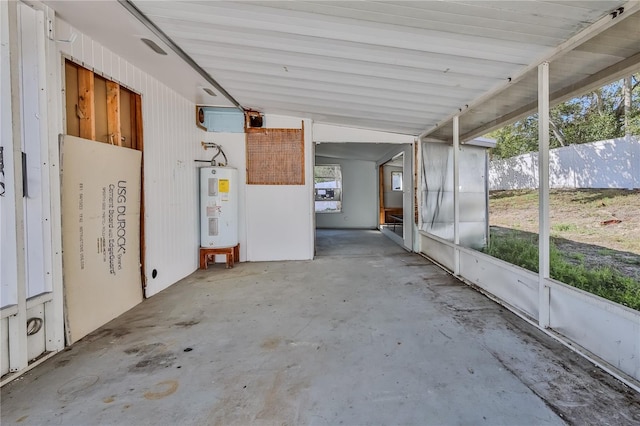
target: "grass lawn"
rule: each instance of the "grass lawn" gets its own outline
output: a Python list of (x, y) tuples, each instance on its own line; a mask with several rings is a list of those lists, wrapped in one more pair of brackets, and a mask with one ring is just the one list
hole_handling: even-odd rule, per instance
[[(550, 256), (552, 278), (640, 311), (640, 190), (581, 189), (577, 190), (552, 190), (550, 196), (551, 251)], [(490, 193), (490, 216), (491, 232), (490, 245), (486, 251), (491, 255), (535, 272), (538, 270), (538, 196), (536, 190), (520, 190), (516, 191), (498, 191)]]

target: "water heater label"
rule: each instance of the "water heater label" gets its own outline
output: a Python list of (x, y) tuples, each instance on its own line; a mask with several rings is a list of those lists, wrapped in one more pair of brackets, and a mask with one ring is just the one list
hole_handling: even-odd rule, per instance
[(229, 191), (229, 180), (227, 179), (219, 179), (219, 192), (222, 193), (228, 193)]

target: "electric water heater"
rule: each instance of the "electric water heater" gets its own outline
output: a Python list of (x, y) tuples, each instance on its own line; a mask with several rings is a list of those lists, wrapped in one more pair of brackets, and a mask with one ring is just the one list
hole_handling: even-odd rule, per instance
[(209, 247), (218, 248), (233, 247), (238, 244), (238, 174), (237, 169), (226, 167), (201, 167), (200, 172), (200, 218), (201, 247)]

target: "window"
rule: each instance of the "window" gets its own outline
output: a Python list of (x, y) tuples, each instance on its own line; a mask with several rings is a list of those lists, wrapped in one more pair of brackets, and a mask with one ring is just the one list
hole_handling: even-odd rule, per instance
[(391, 171), (392, 190), (395, 191), (401, 191), (403, 190), (402, 181), (402, 172), (400, 171), (393, 171), (392, 173)]
[(314, 169), (315, 211), (321, 213), (334, 213), (342, 211), (342, 178), (340, 165), (317, 165)]

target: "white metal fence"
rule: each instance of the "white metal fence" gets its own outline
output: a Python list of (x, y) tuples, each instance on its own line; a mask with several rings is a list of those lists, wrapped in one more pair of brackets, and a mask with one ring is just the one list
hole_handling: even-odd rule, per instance
[[(550, 150), (550, 188), (640, 188), (640, 139), (636, 136), (627, 137), (569, 146)], [(490, 190), (530, 189), (538, 187), (538, 152), (533, 152), (506, 159), (492, 160), (489, 167), (489, 180)]]

